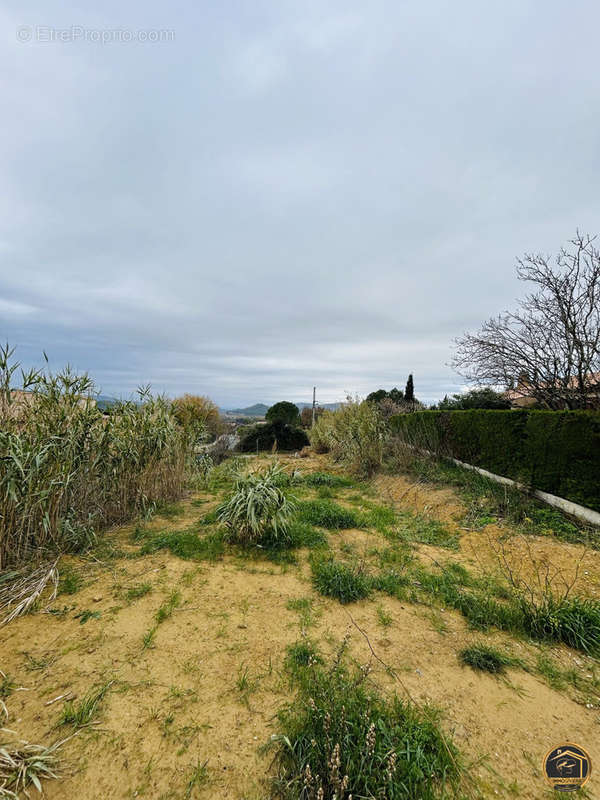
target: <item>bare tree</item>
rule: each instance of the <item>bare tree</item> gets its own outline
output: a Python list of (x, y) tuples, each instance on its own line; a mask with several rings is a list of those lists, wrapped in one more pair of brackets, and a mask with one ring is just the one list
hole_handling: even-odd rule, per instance
[(485, 322), (480, 331), (457, 339), (453, 365), (458, 372), (474, 383), (509, 387), (515, 394), (533, 398), (541, 405), (552, 409), (600, 407), (600, 255), (593, 238), (578, 232), (568, 249), (562, 248), (552, 264), (548, 256), (527, 254), (517, 262), (518, 279), (535, 284), (535, 290), (520, 301), (517, 311), (504, 313)]

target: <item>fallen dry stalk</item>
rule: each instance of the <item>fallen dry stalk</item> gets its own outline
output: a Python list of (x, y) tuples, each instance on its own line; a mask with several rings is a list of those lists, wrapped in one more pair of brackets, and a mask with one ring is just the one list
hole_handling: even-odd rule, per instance
[(58, 778), (58, 760), (56, 752), (71, 736), (48, 746), (38, 745), (23, 741), (19, 741), (0, 744), (0, 798), (10, 798), (14, 800), (18, 800), (20, 790), (28, 796), (26, 786), (33, 784), (40, 793), (42, 792), (41, 779)]
[(6, 612), (5, 618), (0, 621), (0, 627), (27, 612), (36, 602), (50, 583), (54, 586), (48, 599), (51, 603), (56, 596), (58, 589), (58, 571), (57, 567), (58, 559), (43, 564), (30, 572), (22, 570), (12, 573), (6, 577), (0, 586), (0, 613)]

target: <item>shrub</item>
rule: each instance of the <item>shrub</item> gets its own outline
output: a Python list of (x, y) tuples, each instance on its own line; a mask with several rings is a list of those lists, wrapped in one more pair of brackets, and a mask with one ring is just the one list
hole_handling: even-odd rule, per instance
[(309, 432), (311, 443), (316, 452), (331, 452), (334, 460), (343, 464), (352, 472), (360, 476), (369, 476), (382, 464), (384, 434), (386, 430), (386, 425), (374, 404), (366, 401), (361, 402), (350, 397), (336, 412), (325, 411)]
[(346, 564), (330, 559), (313, 559), (311, 563), (312, 577), (314, 586), (321, 594), (337, 599), (340, 603), (345, 604), (367, 597), (371, 594), (372, 586), (372, 580), (360, 567)]
[(275, 422), (250, 426), (241, 437), (238, 449), (242, 452), (255, 452), (259, 450), (272, 450), (275, 445), (278, 450), (299, 450), (310, 443), (304, 430), (286, 424), (279, 421)]
[(233, 493), (217, 509), (217, 519), (227, 527), (227, 539), (243, 544), (258, 544), (268, 537), (269, 541), (287, 538), (290, 516), (296, 505), (287, 496), (283, 489), (277, 483), (283, 469), (277, 464), (273, 464), (265, 470), (237, 476)]
[(224, 427), (218, 407), (208, 397), (185, 394), (181, 397), (177, 398), (173, 401), (173, 411), (178, 422), (185, 428), (194, 432), (196, 438), (200, 438), (202, 434), (207, 433), (214, 437), (223, 432)]
[(298, 698), (278, 714), (281, 734), (273, 738), (278, 772), (275, 782), (275, 795), (287, 799), (316, 800), (320, 798), (387, 798), (391, 800), (430, 800), (457, 794), (462, 770), (458, 752), (451, 740), (443, 734), (439, 726), (439, 713), (429, 705), (419, 709), (395, 696), (388, 700), (367, 684), (368, 669), (347, 670), (339, 654), (333, 666), (327, 669), (317, 664), (294, 672), (299, 682)]
[(282, 401), (275, 404), (268, 409), (265, 415), (265, 419), (269, 422), (279, 422), (292, 427), (299, 427), (301, 423), (299, 408), (293, 403), (286, 401)]

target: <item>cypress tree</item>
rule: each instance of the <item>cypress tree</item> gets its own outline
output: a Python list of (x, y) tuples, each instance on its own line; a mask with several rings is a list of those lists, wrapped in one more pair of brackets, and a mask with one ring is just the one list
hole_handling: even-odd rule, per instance
[(409, 373), (408, 379), (406, 385), (404, 396), (405, 401), (410, 403), (414, 402), (414, 394), (413, 375)]

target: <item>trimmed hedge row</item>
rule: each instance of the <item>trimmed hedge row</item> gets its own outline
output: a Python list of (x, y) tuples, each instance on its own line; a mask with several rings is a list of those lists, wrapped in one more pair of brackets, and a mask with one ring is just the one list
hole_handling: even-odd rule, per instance
[(591, 411), (499, 410), (475, 410), (462, 411), (427, 411), (395, 415), (389, 420), (392, 430), (410, 444), (478, 466), (500, 475), (519, 481), (529, 486), (573, 501), (600, 512), (600, 412)]

